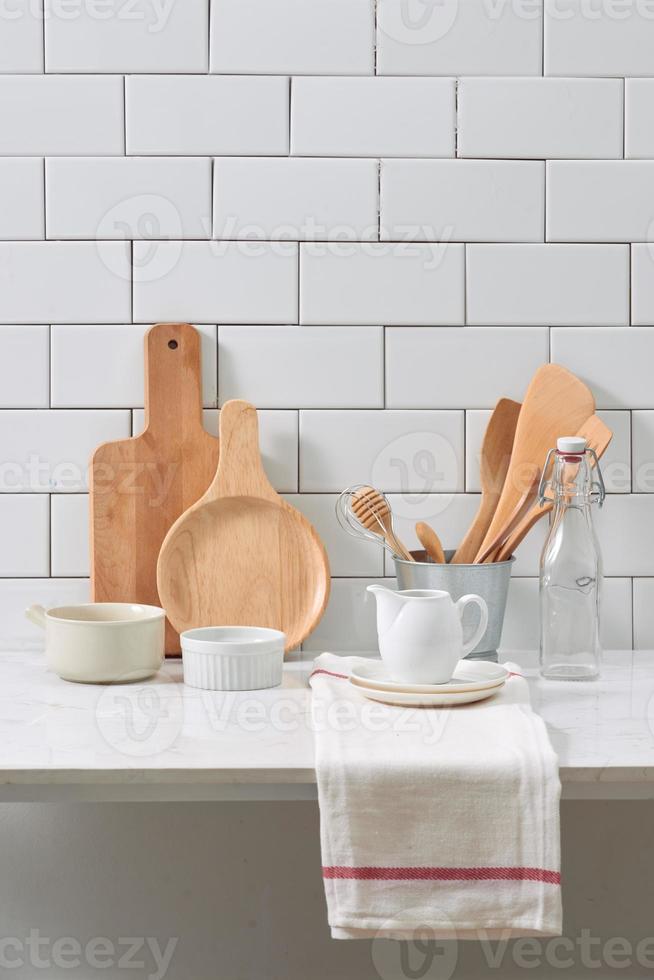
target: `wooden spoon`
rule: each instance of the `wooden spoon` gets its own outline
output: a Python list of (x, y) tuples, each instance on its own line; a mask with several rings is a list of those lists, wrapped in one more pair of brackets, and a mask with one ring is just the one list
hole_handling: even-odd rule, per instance
[[(513, 530), (496, 556), (495, 561), (505, 561), (510, 557), (529, 531), (539, 519), (552, 510), (554, 504), (547, 502), (541, 507), (537, 501), (528, 511)], [(600, 459), (611, 441), (613, 433), (598, 416), (593, 415), (585, 424), (581, 426), (576, 435), (586, 438), (588, 443), (588, 448), (592, 448)]]
[(317, 625), (329, 596), (329, 568), (324, 546), (309, 521), (276, 493), (265, 476), (259, 452), (256, 408), (244, 401), (227, 401), (220, 411), (221, 452), (216, 474), (207, 492), (174, 523), (163, 543), (157, 567), (157, 582), (161, 600), (172, 623), (180, 632), (197, 626), (248, 625), (275, 628), (286, 633), (286, 650), (296, 647)]
[(439, 538), (437, 534), (430, 525), (423, 522), (417, 522), (415, 528), (416, 534), (424, 549), (432, 560), (437, 563), (446, 563), (445, 555)]
[(473, 563), (479, 551), (494, 514), (504, 483), (510, 460), (516, 427), (521, 408), (521, 404), (505, 397), (498, 401), (487, 425), (481, 451), (480, 469), (482, 494), (478, 511), (469, 529), (451, 560), (452, 564), (464, 564)]
[(397, 537), (393, 529), (391, 508), (385, 496), (373, 487), (363, 486), (352, 496), (351, 505), (353, 514), (364, 528), (383, 537), (393, 552), (404, 560), (411, 561), (415, 560), (410, 553)]
[(518, 421), (511, 458), (504, 485), (494, 515), (482, 544), (482, 550), (488, 546), (510, 519), (524, 490), (520, 477), (529, 463), (542, 470), (548, 452), (562, 432), (576, 432), (594, 413), (595, 407), (593, 395), (586, 385), (573, 374), (560, 365), (546, 364), (537, 370), (527, 390)]

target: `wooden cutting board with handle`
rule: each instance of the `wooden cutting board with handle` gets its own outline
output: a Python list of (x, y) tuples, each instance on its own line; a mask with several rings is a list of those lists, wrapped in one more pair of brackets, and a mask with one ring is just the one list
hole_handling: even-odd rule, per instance
[(557, 438), (563, 434), (574, 432), (595, 413), (594, 396), (585, 384), (564, 367), (554, 364), (547, 364), (540, 367), (533, 376), (524, 399), (518, 420), (510, 462), (501, 495), (481, 548), (486, 548), (511, 518), (535, 467), (542, 471), (548, 450), (556, 445)]
[(180, 631), (201, 626), (248, 625), (280, 629), (287, 635), (286, 650), (296, 647), (314, 629), (326, 606), (330, 585), (329, 566), (324, 546), (310, 522), (276, 493), (265, 475), (259, 454), (257, 410), (245, 401), (228, 401), (220, 410), (220, 458), (215, 478), (203, 497), (174, 524), (162, 544), (157, 571), (158, 591), (172, 623)]
[[(153, 326), (145, 336), (145, 429), (135, 438), (103, 444), (96, 449), (90, 465), (90, 535), (92, 600), (100, 602), (132, 602), (161, 605), (156, 583), (156, 568), (159, 551), (166, 534), (177, 518), (205, 492), (215, 474), (219, 453), (219, 441), (203, 429), (199, 334), (190, 324), (171, 323)], [(174, 654), (180, 651), (178, 635), (168, 620), (166, 626), (166, 653)]]

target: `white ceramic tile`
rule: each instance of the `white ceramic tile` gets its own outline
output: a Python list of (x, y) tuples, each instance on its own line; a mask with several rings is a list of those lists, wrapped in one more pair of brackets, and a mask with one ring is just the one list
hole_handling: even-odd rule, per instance
[(605, 326), (629, 324), (629, 248), (625, 245), (579, 245), (567, 244), (467, 245), (466, 268), (467, 294), (467, 322), (473, 324), (524, 325), (590, 325)]
[(291, 153), (303, 156), (356, 156), (453, 157), (455, 148), (455, 83), (453, 79), (415, 78), (338, 78), (298, 77), (293, 80), (291, 107)]
[(652, 51), (654, 47), (654, 12), (649, 2), (597, 2), (592, 4), (585, 0), (568, 0), (563, 4), (558, 0), (545, 0), (545, 33), (544, 66), (546, 75), (600, 76), (652, 75)]
[(87, 494), (69, 494), (52, 496), (51, 525), (52, 542), (51, 559), (51, 573), (53, 577), (89, 576), (89, 502)]
[(633, 411), (632, 416), (633, 438), (633, 491), (637, 493), (654, 493), (654, 411)]
[(377, 66), (379, 74), (404, 75), (540, 75), (542, 64), (542, 0), (526, 4), (491, 4), (482, 0), (440, 3), (430, 6), (406, 4), (406, 0), (378, 0)]
[(480, 478), (480, 456), (485, 432), (492, 413), (492, 409), (480, 410), (468, 410), (465, 414), (465, 490), (470, 493), (479, 493), (481, 489)]
[(632, 420), (631, 413), (627, 411), (609, 410), (598, 410), (597, 414), (613, 432), (613, 437), (601, 460), (601, 469), (607, 493), (618, 493), (627, 494), (631, 491), (632, 475), (632, 451), (631, 438)]
[(289, 81), (284, 77), (190, 76), (177, 75), (163, 76), (130, 76), (125, 80), (127, 154), (234, 155), (286, 154), (288, 150), (288, 117)]
[[(298, 488), (298, 415), (296, 411), (264, 410), (258, 412), (259, 424), (260, 449), (265, 470), (271, 483), (278, 492), (295, 493)], [(205, 429), (213, 435), (218, 435), (219, 413), (218, 409), (204, 409), (203, 414), (203, 422)], [(144, 429), (144, 414), (142, 409), (137, 409), (132, 412), (133, 420), (132, 435), (138, 435)]]
[(0, 498), (0, 538), (2, 545), (0, 552), (0, 576), (20, 577), (37, 576), (48, 576), (50, 551), (49, 536), (49, 498), (47, 494), (2, 494)]
[(92, 453), (100, 443), (129, 437), (130, 431), (129, 411), (112, 411), (90, 410), (83, 411), (3, 410), (0, 415), (0, 492), (25, 491), (40, 492), (73, 492), (86, 489), (88, 464)]
[(616, 79), (522, 79), (464, 78), (458, 84), (458, 154), (465, 157), (570, 158), (621, 158), (623, 146), (623, 82)]
[(654, 578), (635, 578), (633, 584), (634, 649), (654, 649)]
[(8, 75), (0, 77), (0, 155), (115, 155), (124, 153), (123, 78), (92, 75), (77, 77), (58, 75)]
[[(520, 651), (537, 649), (539, 642), (539, 620), (538, 579), (513, 577), (510, 586), (500, 652)], [(631, 647), (631, 580), (627, 578), (606, 578), (603, 583), (600, 617), (600, 641), (605, 649), (627, 649)]]
[(323, 617), (314, 631), (303, 643), (303, 650), (320, 652), (327, 651), (370, 651), (377, 650), (376, 605), (374, 596), (366, 591), (368, 585), (377, 582), (394, 587), (393, 580), (358, 578), (338, 578), (332, 580), (331, 592), (327, 608)]
[(0, 239), (11, 240), (30, 240), (44, 238), (44, 211), (43, 160), (36, 158), (7, 158), (0, 160)]
[(21, 242), (17, 243), (0, 243), (0, 321), (8, 323), (101, 322), (123, 322), (130, 319), (130, 291), (129, 242), (104, 242), (101, 250), (92, 242)]
[(631, 247), (631, 288), (632, 292), (631, 321), (633, 325), (654, 325), (654, 241), (650, 239), (647, 244), (636, 244)]
[(543, 241), (545, 185), (543, 162), (455, 160), (383, 160), (381, 164), (380, 205), (382, 239), (394, 241), (497, 241), (502, 242)]
[(357, 240), (376, 240), (378, 236), (378, 164), (376, 160), (298, 159), (292, 158), (220, 158), (214, 161), (214, 212), (213, 237), (219, 239), (259, 238), (273, 240), (329, 240), (333, 238)]
[(314, 526), (324, 544), (328, 554), (331, 574), (338, 577), (355, 576), (383, 576), (383, 552), (381, 547), (372, 542), (355, 538), (342, 529), (336, 517), (335, 506), (337, 494), (286, 494), (286, 499), (306, 516)]
[(245, 243), (159, 242), (154, 249), (148, 242), (135, 242), (133, 246), (135, 270), (133, 319), (138, 322), (173, 321), (219, 321), (231, 323), (297, 323), (297, 245), (290, 243)]
[(47, 72), (206, 72), (208, 64), (208, 14), (209, 0), (185, 0), (181, 3), (154, 3), (149, 0), (106, 0), (101, 4), (102, 15), (98, 16), (98, 4), (80, 3), (74, 5), (76, 16), (61, 16), (62, 0), (46, 0), (45, 46)]
[(46, 325), (2, 325), (0, 329), (0, 408), (43, 408), (48, 406), (49, 398), (49, 331)]
[(219, 390), (221, 403), (233, 398), (243, 398), (262, 408), (383, 408), (383, 328), (369, 327), (229, 326), (219, 327)]
[(24, 579), (0, 579), (0, 619), (2, 626), (0, 633), (0, 648), (9, 651), (32, 650), (44, 650), (45, 636), (43, 631), (25, 618), (25, 609), (32, 604), (40, 604), (47, 608), (80, 603), (89, 601), (89, 584), (87, 579), (50, 579), (44, 578)]
[[(100, 407), (105, 408), (142, 406), (144, 401), (144, 337), (148, 326), (131, 325), (58, 325), (52, 327), (51, 352), (51, 406), (58, 408)], [(211, 325), (199, 325), (195, 328), (200, 332), (203, 386), (203, 403), (208, 406), (216, 405), (217, 396), (217, 350), (216, 327)]]
[(462, 245), (382, 244), (316, 244), (300, 245), (300, 320), (305, 324), (462, 324), (464, 316), (464, 257)]
[(338, 74), (353, 75), (374, 73), (374, 0), (278, 0), (213, 0), (211, 24), (211, 70), (215, 72), (290, 74)]
[(199, 158), (80, 158), (54, 158), (46, 161), (47, 237), (55, 239), (156, 239), (211, 238), (211, 160)]
[(300, 416), (300, 488), (302, 492), (318, 492), (339, 491), (356, 483), (369, 483), (387, 492), (431, 494), (463, 490), (463, 416), (462, 412), (396, 411), (303, 411)]
[(625, 79), (625, 157), (632, 158), (654, 158), (654, 79)]
[(586, 328), (582, 329), (552, 329), (551, 334), (551, 361), (564, 365), (575, 373), (592, 388), (598, 408), (628, 409), (633, 408), (654, 408), (654, 387), (652, 383), (652, 365), (654, 361), (654, 328), (626, 329), (612, 330)]
[(12, 73), (42, 72), (43, 68), (43, 13), (42, 0), (15, 0), (11, 3), (4, 3), (2, 11), (2, 22), (0, 32), (0, 73)]
[(654, 161), (556, 161), (547, 163), (547, 241), (576, 242), (650, 242), (654, 237)]
[(548, 360), (548, 333), (546, 329), (490, 328), (403, 328), (386, 330), (387, 406), (394, 408), (490, 408), (502, 397), (510, 397), (520, 401), (531, 377), (537, 368)]
[(604, 573), (610, 576), (631, 575), (654, 576), (654, 497), (650, 494), (610, 495), (601, 510), (595, 509), (593, 514), (603, 557)]

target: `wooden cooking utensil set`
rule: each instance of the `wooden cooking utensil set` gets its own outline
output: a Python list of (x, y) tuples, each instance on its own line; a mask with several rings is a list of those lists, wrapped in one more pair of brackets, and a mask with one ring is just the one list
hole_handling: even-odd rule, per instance
[(175, 655), (180, 649), (178, 632), (199, 626), (254, 625), (279, 629), (287, 635), (286, 650), (296, 647), (316, 626), (328, 601), (330, 578), (328, 560), (322, 542), (309, 521), (276, 493), (265, 476), (259, 452), (256, 408), (243, 401), (228, 401), (220, 411), (220, 441), (203, 430), (199, 338), (194, 328), (187, 324), (158, 324), (147, 333), (145, 344), (145, 430), (138, 437), (99, 446), (90, 466), (91, 584), (93, 601), (145, 603), (164, 606), (167, 614), (166, 653)]
[[(533, 525), (553, 507), (550, 503), (540, 506), (537, 497), (538, 485), (548, 452), (560, 436), (572, 434), (584, 437), (599, 459), (612, 439), (612, 432), (595, 413), (594, 398), (587, 386), (564, 367), (549, 364), (538, 369), (529, 386), (522, 404), (505, 398), (499, 400), (490, 418), (482, 445), (480, 462), (481, 498), (475, 518), (451, 560), (452, 565), (504, 561), (509, 559)], [(341, 496), (336, 512), (343, 527), (355, 534), (352, 517), (365, 533), (373, 532), (382, 538), (388, 550), (401, 559), (414, 561), (413, 557), (399, 540), (393, 529), (391, 508), (383, 494), (368, 486), (349, 487)], [(418, 522), (415, 529), (418, 538), (431, 560), (441, 564), (446, 559), (437, 533), (425, 523)]]

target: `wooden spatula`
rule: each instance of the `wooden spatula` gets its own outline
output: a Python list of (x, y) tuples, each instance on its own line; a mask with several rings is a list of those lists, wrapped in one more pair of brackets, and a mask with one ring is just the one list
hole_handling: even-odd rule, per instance
[(536, 498), (540, 480), (540, 471), (534, 466), (529, 468), (529, 475), (525, 489), (508, 521), (488, 546), (484, 548), (475, 558), (475, 563), (481, 563), (494, 560), (493, 556), (502, 546), (533, 504)]
[(521, 404), (510, 399), (502, 398), (497, 403), (488, 423), (482, 445), (480, 463), (481, 489), (481, 499), (477, 513), (469, 529), (451, 560), (452, 564), (465, 564), (473, 562), (480, 549), (494, 514), (504, 483), (510, 460)]
[[(496, 555), (495, 560), (504, 561), (510, 557), (529, 531), (539, 519), (552, 510), (552, 503), (546, 503), (541, 507), (536, 501), (507, 538), (503, 545)], [(581, 427), (576, 434), (587, 439), (588, 447), (593, 449), (600, 459), (611, 441), (613, 433), (598, 416), (594, 415)]]
[(510, 463), (503, 488), (493, 517), (481, 547), (487, 547), (508, 521), (525, 489), (523, 477), (528, 466), (534, 466), (542, 470), (548, 452), (562, 433), (576, 432), (594, 413), (595, 407), (593, 395), (586, 385), (561, 365), (547, 364), (537, 370), (527, 390), (518, 420)]
[[(150, 329), (145, 338), (145, 429), (138, 437), (100, 445), (92, 457), (89, 474), (90, 497), (91, 596), (96, 602), (131, 602), (160, 605), (156, 582), (157, 559), (164, 537), (176, 519), (205, 492), (211, 481), (218, 463), (219, 441), (203, 429), (200, 362), (200, 337), (190, 324), (159, 324)], [(180, 653), (179, 637), (168, 621), (166, 627), (166, 653)]]
[(259, 453), (257, 414), (253, 406), (241, 400), (228, 401), (220, 411), (221, 454), (215, 478), (202, 498), (177, 520), (163, 542), (157, 568), (158, 590), (171, 622), (180, 632), (197, 626), (246, 625), (275, 628), (287, 634), (286, 650), (296, 647), (314, 629), (326, 606), (330, 586), (329, 566), (324, 546), (310, 522), (275, 492), (265, 474)]

